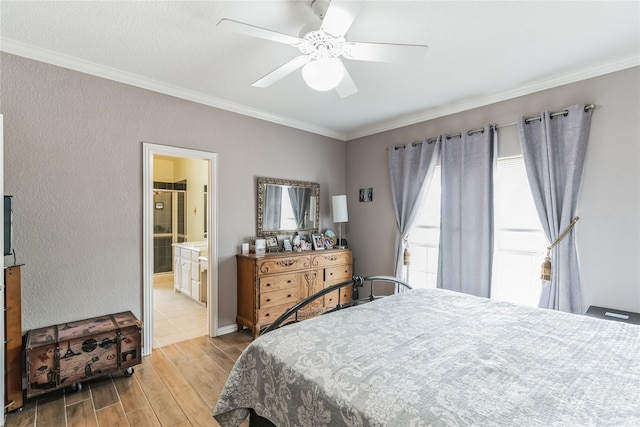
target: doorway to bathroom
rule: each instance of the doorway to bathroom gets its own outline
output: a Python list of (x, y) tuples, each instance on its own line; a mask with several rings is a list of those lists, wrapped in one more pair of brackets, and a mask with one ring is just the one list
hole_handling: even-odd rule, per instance
[(216, 154), (144, 143), (144, 250), (144, 342), (152, 345), (145, 345), (145, 354), (149, 354), (152, 347), (156, 348), (204, 335), (214, 336), (217, 325), (217, 287), (215, 247), (215, 213), (215, 173), (217, 165)]

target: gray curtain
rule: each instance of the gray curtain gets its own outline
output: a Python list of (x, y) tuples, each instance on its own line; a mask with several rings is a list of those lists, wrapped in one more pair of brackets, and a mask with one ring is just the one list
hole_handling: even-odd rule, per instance
[(281, 210), (282, 196), (282, 186), (278, 185), (274, 185), (266, 184), (264, 193), (265, 201), (263, 224), (264, 230), (281, 230), (281, 218), (282, 214)]
[[(574, 218), (589, 133), (592, 110), (585, 110), (585, 105), (576, 105), (567, 109), (568, 114), (552, 117), (549, 112), (542, 113), (540, 120), (528, 120), (522, 117), (518, 124), (526, 170), (541, 224), (549, 243), (553, 242)], [(582, 313), (582, 298), (577, 255), (573, 230), (551, 251), (551, 281), (542, 281), (542, 290), (539, 307), (575, 313)]]
[(461, 132), (461, 137), (442, 138), (441, 226), (440, 235), (439, 268), (436, 287), (490, 298), (493, 252), (494, 216), (493, 199), (493, 179), (497, 155), (495, 131), (490, 125), (486, 125), (482, 132), (477, 132), (470, 135), (465, 131)]
[(395, 276), (407, 280), (403, 273), (403, 255), (409, 232), (414, 222), (424, 195), (432, 178), (440, 153), (440, 137), (437, 141), (430, 141), (426, 140), (421, 143), (412, 143), (405, 146), (399, 146), (388, 148), (388, 155), (392, 196), (397, 226), (395, 245)]
[[(306, 228), (305, 219), (305, 214), (309, 207), (311, 190), (310, 188), (296, 187), (289, 187), (288, 193), (296, 224), (296, 228), (301, 229)], [(309, 213), (309, 218), (315, 218), (315, 213)]]

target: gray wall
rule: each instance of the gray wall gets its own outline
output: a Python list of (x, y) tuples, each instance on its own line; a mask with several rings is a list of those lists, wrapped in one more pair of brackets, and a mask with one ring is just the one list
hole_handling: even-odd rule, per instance
[(345, 142), (335, 140), (38, 62), (2, 53), (0, 110), (4, 115), (5, 194), (15, 195), (15, 231), (18, 262), (23, 263), (23, 326), (24, 330), (128, 309), (142, 316), (142, 141), (219, 153), (218, 193), (219, 309), (219, 327), (236, 324), (236, 254), (240, 243), (256, 233), (256, 175), (319, 182), (321, 189), (321, 226), (331, 226), (329, 195), (345, 192)]
[[(320, 182), (321, 189), (321, 228), (331, 228), (329, 196), (348, 193), (350, 220), (344, 232), (354, 252), (356, 274), (391, 274), (395, 222), (391, 205), (386, 150), (388, 146), (493, 123), (511, 123), (521, 115), (532, 116), (543, 110), (557, 110), (578, 102), (596, 103), (579, 208), (578, 241), (586, 306), (593, 304), (640, 311), (640, 247), (639, 102), (640, 80), (637, 68), (375, 135), (346, 143), (7, 54), (1, 53), (0, 112), (4, 114), (5, 194), (15, 195), (17, 261), (26, 264), (23, 271), (23, 328), (27, 329), (126, 309), (142, 316), (142, 141), (213, 152), (219, 154), (219, 327), (235, 324), (235, 254), (241, 241), (255, 234), (255, 176), (267, 176)], [(374, 187), (373, 203), (358, 203), (358, 188)], [(513, 137), (515, 129), (506, 127), (500, 135)]]
[[(355, 271), (370, 274), (393, 274), (393, 244), (396, 228), (391, 200), (386, 148), (394, 145), (480, 127), (486, 123), (505, 124), (514, 122), (521, 116), (538, 116), (542, 110), (557, 111), (577, 103), (595, 103), (597, 107), (593, 114), (590, 138), (577, 214), (581, 218), (576, 227), (576, 233), (583, 288), (583, 306), (596, 305), (640, 312), (640, 93), (640, 72), (638, 67), (533, 94), (348, 142), (347, 147), (347, 192), (349, 199), (350, 219), (347, 230), (356, 261)], [(358, 203), (358, 188), (374, 187), (373, 203)], [(512, 142), (516, 137), (516, 127), (507, 127), (499, 130), (500, 140)]]

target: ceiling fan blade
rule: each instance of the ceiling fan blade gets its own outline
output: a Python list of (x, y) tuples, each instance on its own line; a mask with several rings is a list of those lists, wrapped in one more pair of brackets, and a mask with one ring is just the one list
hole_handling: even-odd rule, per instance
[(335, 37), (339, 37), (344, 36), (352, 24), (362, 7), (361, 2), (331, 0), (321, 26), (321, 30)]
[(270, 30), (244, 23), (225, 18), (219, 21), (217, 25), (218, 28), (234, 31), (243, 34), (255, 37), (295, 46), (300, 42), (300, 38)]
[(402, 44), (370, 43), (352, 42), (347, 44), (347, 48), (343, 57), (354, 60), (398, 63), (413, 62), (417, 62), (425, 59), (428, 48), (426, 45), (414, 45)]
[(345, 98), (356, 93), (358, 90), (350, 75), (341, 60), (340, 62), (342, 66), (344, 74), (342, 79), (338, 85), (335, 89), (338, 94), (341, 98)]
[(302, 55), (295, 58), (281, 66), (272, 71), (258, 80), (251, 85), (255, 87), (265, 88), (269, 86), (292, 72), (308, 63), (311, 60), (309, 56)]

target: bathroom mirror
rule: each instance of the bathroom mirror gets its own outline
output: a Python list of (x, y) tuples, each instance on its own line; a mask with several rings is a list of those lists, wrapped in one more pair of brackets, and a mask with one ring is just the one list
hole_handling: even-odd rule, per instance
[(319, 223), (319, 184), (316, 183), (270, 178), (258, 177), (257, 184), (257, 236), (269, 236), (304, 232), (309, 233), (318, 231)]

